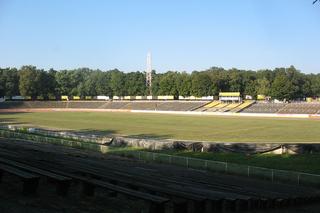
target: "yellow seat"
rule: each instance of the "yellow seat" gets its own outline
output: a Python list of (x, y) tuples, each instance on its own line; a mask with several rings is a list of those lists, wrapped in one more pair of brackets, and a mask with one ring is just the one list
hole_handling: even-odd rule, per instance
[(240, 103), (231, 103), (233, 104), (229, 104), (229, 105), (225, 107), (228, 108), (229, 110), (237, 107), (242, 104)]
[(254, 101), (248, 100), (245, 101), (241, 104), (234, 108), (234, 110), (237, 110), (238, 111), (243, 109), (249, 106), (254, 103)]
[(211, 102), (204, 106), (206, 108), (211, 108), (221, 103), (218, 101), (214, 101), (212, 102)]
[(225, 107), (229, 105), (228, 103), (221, 103), (216, 106), (215, 107), (215, 108), (220, 109)]

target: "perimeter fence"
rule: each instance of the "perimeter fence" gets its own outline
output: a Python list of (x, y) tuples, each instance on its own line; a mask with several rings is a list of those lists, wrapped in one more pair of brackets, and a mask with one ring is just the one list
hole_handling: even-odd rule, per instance
[(230, 174), (245, 176), (252, 178), (256, 178), (265, 180), (277, 183), (282, 183), (302, 185), (318, 187), (320, 188), (320, 175), (300, 172), (291, 171), (274, 169), (265, 168), (261, 167), (238, 164), (234, 163), (217, 161), (186, 157), (153, 152), (141, 151), (121, 151), (121, 155), (141, 160), (148, 162), (153, 162), (169, 164), (181, 166), (193, 169), (207, 170), (212, 172)]

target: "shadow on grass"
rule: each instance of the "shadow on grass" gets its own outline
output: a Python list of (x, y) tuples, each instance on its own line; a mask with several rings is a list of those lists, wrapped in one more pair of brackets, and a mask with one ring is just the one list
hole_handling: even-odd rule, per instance
[[(128, 135), (120, 134), (118, 131), (109, 129), (107, 130), (86, 129), (85, 129), (82, 129), (78, 130), (63, 130), (63, 132), (73, 133), (74, 134), (87, 136), (94, 135), (100, 136), (115, 137), (123, 137), (139, 139), (169, 139), (173, 137), (172, 135), (166, 134), (132, 134)], [(52, 130), (58, 132), (61, 130)]]
[(173, 137), (172, 135), (166, 134), (132, 134), (128, 135), (120, 134), (118, 131), (110, 129), (104, 130), (89, 129), (71, 130), (65, 129), (67, 130), (60, 130), (43, 128), (39, 127), (40, 129), (49, 130), (53, 132), (65, 132), (82, 136), (91, 136), (93, 135), (101, 137), (123, 137), (139, 139), (159, 139), (157, 140), (169, 139)]
[(0, 125), (23, 125), (27, 123), (22, 122), (18, 122), (16, 118), (1, 118), (1, 114), (2, 115), (6, 114), (4, 115), (18, 114), (18, 112), (12, 112), (8, 113), (0, 113)]
[(57, 132), (61, 132), (61, 131), (74, 134), (86, 136), (94, 135), (101, 136), (111, 136), (117, 133), (115, 130), (102, 130), (86, 129), (81, 129), (79, 130), (52, 130), (50, 131)]
[(18, 114), (22, 114), (33, 113), (31, 112), (10, 112), (0, 111), (0, 115), (11, 115)]
[(130, 135), (125, 136), (131, 138), (144, 139), (169, 139), (173, 137), (172, 135), (166, 134), (133, 134), (131, 135)]

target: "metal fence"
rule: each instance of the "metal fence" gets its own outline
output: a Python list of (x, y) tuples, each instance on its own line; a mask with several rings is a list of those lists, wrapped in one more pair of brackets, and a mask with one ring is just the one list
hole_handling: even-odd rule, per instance
[(149, 162), (153, 162), (169, 164), (195, 169), (207, 170), (213, 172), (238, 175), (262, 179), (274, 182), (312, 186), (320, 188), (320, 175), (298, 172), (272, 169), (226, 162), (207, 160), (166, 154), (153, 152), (132, 150), (119, 150), (114, 152), (110, 151), (108, 146), (95, 143), (91, 143), (80, 141), (74, 141), (57, 138), (24, 133), (0, 129), (0, 136), (10, 138), (18, 138), (31, 141), (44, 142), (78, 148), (96, 151), (103, 153), (107, 153), (131, 157)]
[(253, 166), (244, 165), (233, 163), (200, 159), (159, 153), (143, 151), (123, 151), (117, 154), (142, 160), (149, 162), (153, 162), (169, 164), (181, 166), (194, 169), (208, 170), (208, 171), (220, 173), (231, 174), (261, 179), (277, 183), (282, 183), (302, 185), (309, 186), (320, 187), (320, 175), (291, 171), (272, 169)]

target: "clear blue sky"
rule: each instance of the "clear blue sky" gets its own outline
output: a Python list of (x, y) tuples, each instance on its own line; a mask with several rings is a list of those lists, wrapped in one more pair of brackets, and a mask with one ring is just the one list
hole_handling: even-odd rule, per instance
[(170, 70), (186, 71), (201, 70), (214, 66), (227, 68), (258, 69), (280, 67), (292, 65), (304, 72), (320, 73), (320, 2), (312, 6), (312, 0), (174, 0), (149, 1), (139, 0), (33, 0), (0, 0), (0, 67), (17, 67), (30, 64), (35, 65), (40, 68), (68, 69), (81, 67), (98, 68), (104, 70), (116, 68), (125, 71), (145, 70), (147, 52), (151, 50), (153, 59), (153, 68), (159, 72)]

